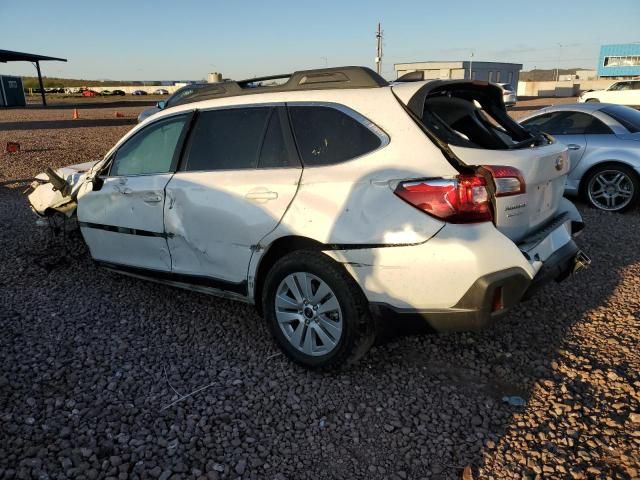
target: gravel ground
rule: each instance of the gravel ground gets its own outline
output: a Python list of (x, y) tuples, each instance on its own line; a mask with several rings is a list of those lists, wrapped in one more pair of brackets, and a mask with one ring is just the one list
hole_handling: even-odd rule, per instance
[[(9, 140), (21, 141), (22, 153), (11, 155), (0, 153), (0, 450), (0, 478), (242, 478), (269, 479), (436, 478), (445, 479), (468, 478), (640, 478), (640, 253), (636, 239), (640, 226), (640, 210), (617, 216), (581, 207), (588, 226), (579, 243), (593, 258), (592, 268), (565, 283), (545, 287), (536, 298), (520, 306), (491, 330), (469, 334), (399, 336), (373, 349), (357, 366), (334, 374), (310, 373), (286, 361), (268, 336), (265, 328), (250, 306), (117, 275), (94, 266), (78, 237), (51, 237), (48, 228), (37, 227), (15, 180), (31, 176), (48, 166), (80, 162), (101, 156), (132, 125), (100, 123), (113, 119), (116, 109), (133, 119), (141, 107), (83, 108), (84, 126), (72, 123), (69, 109), (29, 109), (0, 111), (0, 145)], [(526, 405), (513, 405), (503, 400), (505, 396), (522, 397)]]

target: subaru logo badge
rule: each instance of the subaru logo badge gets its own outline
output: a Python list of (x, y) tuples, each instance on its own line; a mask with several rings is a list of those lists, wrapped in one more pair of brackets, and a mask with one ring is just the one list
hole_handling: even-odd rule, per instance
[(559, 171), (563, 169), (564, 165), (564, 160), (562, 156), (558, 156), (555, 161), (555, 169)]

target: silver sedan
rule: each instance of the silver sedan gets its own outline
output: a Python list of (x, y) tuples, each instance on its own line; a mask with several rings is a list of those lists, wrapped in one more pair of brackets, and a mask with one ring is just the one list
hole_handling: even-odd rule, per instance
[(535, 130), (547, 133), (568, 146), (571, 163), (571, 168), (566, 184), (565, 193), (569, 195), (580, 195), (593, 206), (603, 210), (619, 212), (632, 208), (640, 198), (640, 111), (625, 106), (602, 103), (586, 103), (584, 104), (567, 104), (547, 107), (521, 119), (520, 123), (530, 130)]

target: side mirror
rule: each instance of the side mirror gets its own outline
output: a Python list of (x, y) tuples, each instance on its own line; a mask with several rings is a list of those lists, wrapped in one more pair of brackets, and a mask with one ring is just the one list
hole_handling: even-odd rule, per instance
[(96, 176), (91, 180), (92, 186), (92, 191), (100, 191), (105, 181), (101, 178)]
[(166, 101), (160, 101), (156, 103), (156, 107), (160, 109), (161, 110), (165, 108), (166, 106)]

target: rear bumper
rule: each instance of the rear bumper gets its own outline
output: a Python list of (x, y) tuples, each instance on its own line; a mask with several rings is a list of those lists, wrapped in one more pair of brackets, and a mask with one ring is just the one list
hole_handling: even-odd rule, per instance
[(553, 281), (561, 281), (588, 264), (589, 260), (572, 239), (547, 259), (532, 280), (522, 268), (515, 267), (485, 275), (474, 282), (457, 304), (450, 308), (422, 310), (398, 308), (385, 303), (370, 303), (371, 313), (384, 321), (396, 319), (403, 321), (422, 320), (435, 330), (439, 332), (466, 331), (477, 330), (488, 327), (505, 314), (522, 300), (529, 298), (543, 286)]

